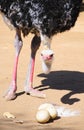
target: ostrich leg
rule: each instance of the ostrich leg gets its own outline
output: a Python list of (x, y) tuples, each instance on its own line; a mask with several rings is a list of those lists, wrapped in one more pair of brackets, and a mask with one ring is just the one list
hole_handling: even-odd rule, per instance
[(25, 93), (29, 94), (29, 95), (37, 97), (45, 98), (45, 94), (40, 91), (37, 90), (33, 88), (33, 76), (34, 72), (35, 60), (36, 53), (39, 48), (41, 41), (40, 37), (36, 35), (35, 35), (31, 43), (31, 52), (30, 63), (28, 69), (26, 80), (25, 85)]
[(5, 100), (12, 100), (16, 98), (17, 82), (17, 69), (19, 56), (23, 43), (22, 44), (21, 34), (20, 30), (16, 30), (15, 42), (14, 43), (15, 48), (16, 52), (15, 59), (14, 68), (13, 72), (12, 81), (9, 88), (5, 94), (4, 93), (4, 97), (7, 99)]

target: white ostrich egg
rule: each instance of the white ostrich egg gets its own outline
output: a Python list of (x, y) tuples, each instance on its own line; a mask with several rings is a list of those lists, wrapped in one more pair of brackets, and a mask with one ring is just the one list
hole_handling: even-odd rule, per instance
[(50, 115), (48, 111), (46, 110), (40, 109), (42, 110), (38, 110), (36, 116), (36, 120), (40, 123), (47, 123), (49, 121), (50, 117)]
[(57, 113), (55, 108), (53, 107), (47, 107), (46, 109), (49, 113), (52, 119), (55, 119), (57, 117)]
[(41, 105), (40, 105), (38, 109), (39, 110), (47, 110), (49, 113), (52, 119), (56, 118), (57, 114), (56, 110), (54, 106), (55, 105), (53, 105), (49, 103), (45, 103)]

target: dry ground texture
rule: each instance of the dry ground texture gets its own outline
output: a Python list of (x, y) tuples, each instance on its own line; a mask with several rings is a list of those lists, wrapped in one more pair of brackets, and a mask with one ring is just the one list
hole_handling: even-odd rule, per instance
[[(51, 72), (48, 76), (43, 74), (41, 66), (40, 53), (42, 49), (42, 45), (40, 48), (37, 55), (36, 62), (34, 78), (34, 87), (35, 87), (43, 91), (47, 96), (45, 99), (37, 98), (29, 96), (24, 93), (24, 83), (26, 75), (27, 67), (29, 62), (30, 50), (30, 42), (32, 38), (31, 34), (27, 37), (24, 39), (23, 37), (24, 44), (23, 48), (21, 52), (19, 64), (18, 68), (18, 85), (17, 96), (16, 100), (11, 101), (7, 101), (2, 97), (5, 91), (8, 87), (11, 81), (12, 69), (14, 61), (13, 61), (15, 53), (15, 50), (13, 46), (14, 37), (15, 33), (14, 31), (10, 31), (9, 29), (4, 23), (0, 15), (0, 130), (80, 130), (84, 130), (84, 76), (84, 8), (82, 7), (80, 15), (78, 19), (74, 28), (73, 28), (69, 31), (58, 35), (53, 37), (52, 44), (52, 49), (53, 49), (55, 53), (54, 58), (55, 56)], [(74, 110), (78, 110), (80, 111), (80, 115), (75, 117), (68, 117), (64, 118), (64, 117), (60, 118), (46, 124), (40, 124), (36, 122), (35, 116), (39, 105), (46, 102), (49, 102), (57, 104)], [(3, 118), (3, 113), (5, 112), (7, 111), (15, 115), (17, 120), (22, 120), (24, 124), (16, 123), (12, 120)]]

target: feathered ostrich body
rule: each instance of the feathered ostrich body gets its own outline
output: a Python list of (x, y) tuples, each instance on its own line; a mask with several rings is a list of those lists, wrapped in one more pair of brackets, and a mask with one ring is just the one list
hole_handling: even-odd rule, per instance
[(16, 55), (14, 69), (12, 81), (10, 86), (9, 89), (5, 95), (5, 98), (8, 100), (14, 99), (16, 97), (17, 83), (17, 67), (19, 55), (23, 44), (21, 36), (21, 31), (25, 37), (30, 32), (34, 33), (35, 35), (31, 42), (31, 52), (30, 63), (26, 80), (25, 87), (25, 92), (33, 96), (41, 97), (45, 97), (45, 94), (33, 88), (33, 76), (35, 60), (36, 53), (40, 45), (41, 41), (42, 41), (44, 48), (45, 49), (41, 52), (42, 60), (42, 64), (44, 72), (47, 73), (50, 71), (51, 66), (53, 58), (53, 52), (50, 47), (51, 41), (53, 35), (63, 31), (68, 30), (73, 26), (74, 26), (75, 22), (76, 21), (79, 14), (80, 8), (82, 1), (83, 0), (0, 0), (0, 11), (3, 16), (4, 20), (8, 25), (9, 27), (11, 24), (11, 27), (15, 28), (16, 33), (14, 45), (16, 50)]

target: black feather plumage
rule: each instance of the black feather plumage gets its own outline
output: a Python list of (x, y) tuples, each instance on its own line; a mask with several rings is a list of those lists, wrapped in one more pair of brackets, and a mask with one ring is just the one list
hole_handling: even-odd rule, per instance
[(1, 11), (14, 27), (19, 29), (23, 32), (24, 36), (28, 34), (32, 29), (39, 31), (43, 34), (48, 36), (49, 37), (50, 37), (55, 34), (59, 32), (64, 32), (62, 31), (68, 30), (73, 26), (74, 26), (76, 20), (78, 16), (80, 10), (80, 6), (82, 2), (82, 0), (0, 0), (0, 13)]

